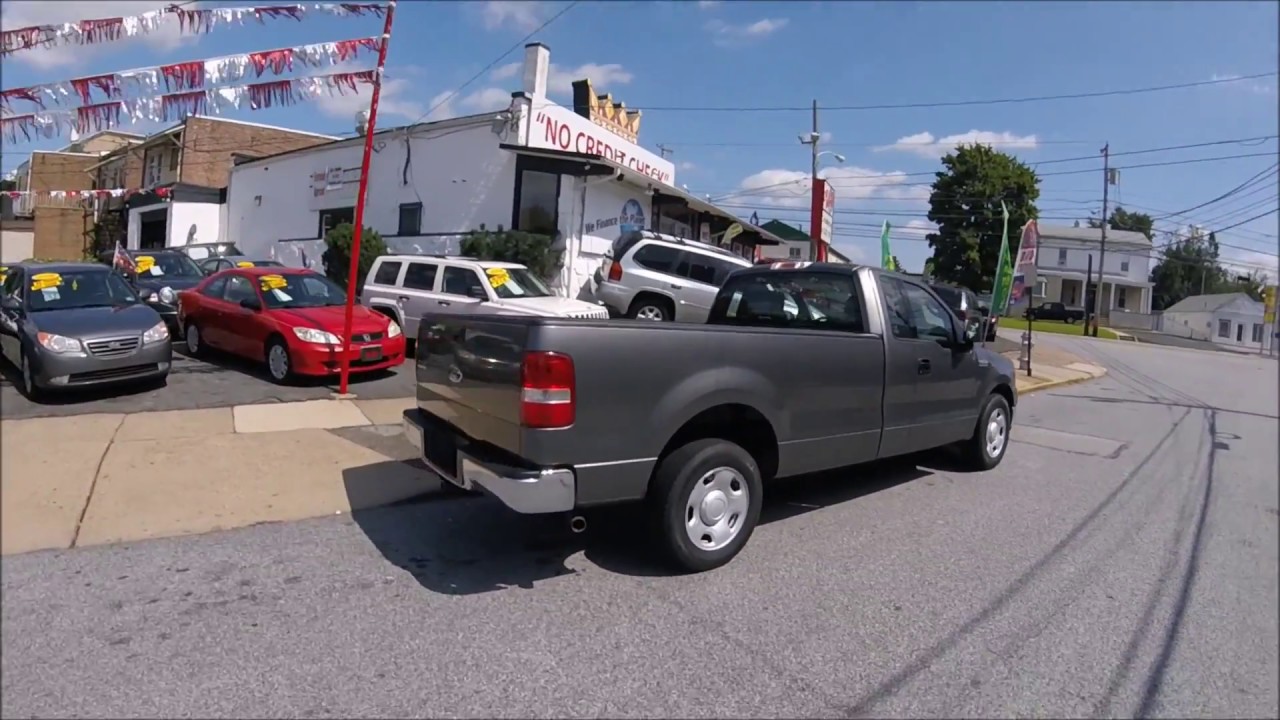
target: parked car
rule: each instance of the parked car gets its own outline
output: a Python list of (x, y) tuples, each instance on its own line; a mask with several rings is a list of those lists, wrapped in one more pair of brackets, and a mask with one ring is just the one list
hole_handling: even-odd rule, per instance
[[(946, 446), (958, 448), (969, 467), (982, 471), (997, 466), (1005, 455), (1017, 395), (1011, 361), (974, 344), (954, 315), (924, 283), (882, 269), (825, 263), (785, 263), (735, 271), (716, 297), (707, 324), (697, 328), (673, 324), (442, 314), (424, 315), (418, 337), (417, 406), (404, 414), (405, 431), (431, 469), (463, 489), (483, 489), (520, 513), (580, 512), (591, 507), (644, 500), (667, 554), (686, 570), (705, 570), (725, 564), (745, 545), (760, 515), (762, 482)], [(582, 529), (586, 519), (575, 514), (570, 526)]]
[(283, 384), (295, 376), (325, 376), (340, 372), (343, 353), (349, 358), (351, 372), (370, 372), (399, 366), (405, 359), (405, 340), (399, 323), (361, 306), (354, 307), (351, 342), (343, 342), (345, 292), (324, 276), (308, 269), (257, 267), (225, 270), (210, 276), (194, 288), (181, 293), (179, 300), (179, 319), (184, 331), (186, 350), (196, 358), (211, 348), (265, 363), (272, 380)]
[(7, 269), (0, 297), (0, 340), (4, 357), (18, 369), (24, 393), (34, 399), (47, 390), (69, 389), (145, 380), (164, 382), (171, 367), (172, 351), (169, 332), (157, 312), (140, 301), (133, 289), (117, 274), (99, 264), (23, 262)]
[(484, 305), (474, 310), (484, 313), (532, 315), (554, 317), (607, 318), (608, 312), (600, 305), (557, 296), (524, 265), (456, 256), (410, 255), (386, 255), (378, 258), (371, 267), (360, 295), (361, 304), (400, 323), (410, 338), (416, 337), (421, 314), (468, 305)]
[(194, 261), (201, 261), (210, 258), (232, 256), (243, 256), (244, 254), (234, 243), (226, 242), (207, 242), (205, 243), (196, 243), (175, 247), (174, 250), (185, 254)]
[(594, 296), (606, 305), (611, 314), (635, 319), (700, 323), (705, 322), (718, 290), (732, 272), (753, 266), (751, 261), (712, 245), (648, 231), (631, 231), (622, 234), (607, 252), (595, 279)]
[(996, 336), (996, 322), (988, 322), (988, 313), (984, 312), (977, 295), (966, 287), (933, 282), (929, 285), (963, 323), (971, 338), (981, 339), (984, 327), (986, 334), (985, 340), (989, 342), (994, 341)]
[(98, 257), (103, 263), (114, 266), (131, 285), (143, 301), (154, 309), (166, 323), (171, 336), (176, 337), (181, 333), (177, 318), (177, 293), (195, 286), (206, 276), (203, 272), (186, 254), (172, 250), (122, 251), (127, 262), (119, 263), (113, 251), (101, 253)]
[(1062, 302), (1044, 302), (1037, 306), (1030, 307), (1024, 311), (1023, 316), (1031, 320), (1053, 320), (1071, 323), (1084, 320), (1085, 312), (1083, 308), (1065, 306)]
[(213, 257), (197, 262), (198, 267), (207, 275), (234, 267), (285, 267), (282, 263), (271, 260), (260, 260), (241, 255), (228, 255), (230, 256)]

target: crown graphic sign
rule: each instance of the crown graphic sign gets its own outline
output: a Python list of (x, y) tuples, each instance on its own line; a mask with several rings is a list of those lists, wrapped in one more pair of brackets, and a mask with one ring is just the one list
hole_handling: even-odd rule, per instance
[(642, 111), (628, 111), (623, 103), (614, 101), (611, 94), (597, 95), (593, 89), (589, 78), (573, 82), (574, 112), (588, 119), (594, 123), (633, 143), (637, 143)]

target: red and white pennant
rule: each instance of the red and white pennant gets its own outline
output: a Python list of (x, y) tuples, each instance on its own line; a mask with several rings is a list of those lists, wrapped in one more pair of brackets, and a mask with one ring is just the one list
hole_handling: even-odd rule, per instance
[(372, 15), (380, 17), (385, 13), (385, 5), (377, 3), (306, 3), (222, 8), (189, 8), (173, 6), (132, 16), (82, 20), (77, 22), (36, 25), (0, 32), (0, 52), (10, 53), (41, 46), (98, 44), (154, 32), (175, 15), (181, 33), (189, 35), (205, 33), (221, 25), (240, 25), (250, 20), (262, 23), (269, 19), (291, 19), (300, 21), (308, 14), (328, 14), (342, 17)]
[[(11, 107), (14, 101), (28, 101), (43, 109), (49, 105), (91, 104), (99, 100), (119, 100), (127, 96), (194, 90), (261, 77), (266, 73), (279, 75), (292, 70), (298, 65), (313, 68), (329, 67), (358, 58), (362, 52), (378, 53), (380, 37), (368, 37), (197, 60), (85, 77), (64, 81), (0, 90), (0, 106)], [(95, 93), (104, 97), (94, 99)]]
[[(86, 200), (112, 198), (126, 198), (130, 196), (149, 191), (146, 189), (117, 189), (69, 190), (42, 190), (38, 191), (22, 190), (14, 190), (0, 191), (0, 196), (6, 196), (15, 200), (25, 197), (43, 196), (59, 200), (72, 199)], [(149, 190), (160, 197), (165, 198), (171, 196), (171, 189), (166, 187)]]

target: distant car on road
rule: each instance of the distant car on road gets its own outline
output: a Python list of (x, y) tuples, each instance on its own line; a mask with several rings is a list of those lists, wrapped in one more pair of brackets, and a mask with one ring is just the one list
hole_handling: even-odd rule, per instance
[(326, 277), (310, 270), (279, 267), (256, 267), (225, 270), (210, 276), (194, 288), (180, 293), (179, 320), (184, 330), (186, 350), (195, 357), (212, 348), (264, 363), (273, 381), (284, 384), (296, 376), (324, 376), (339, 373), (344, 353), (354, 374), (398, 367), (405, 359), (405, 340), (399, 323), (360, 305), (353, 307), (352, 338), (343, 342), (345, 292)]
[(1060, 302), (1045, 302), (1037, 306), (1028, 308), (1023, 314), (1028, 320), (1048, 320), (1061, 321), (1069, 324), (1079, 321), (1083, 321), (1085, 317), (1085, 312), (1083, 308), (1069, 307)]
[(0, 343), (4, 355), (20, 372), (23, 393), (34, 399), (47, 390), (69, 389), (145, 380), (164, 382), (171, 367), (172, 347), (167, 327), (156, 311), (141, 302), (137, 294), (116, 272), (95, 263), (51, 263), (25, 262), (7, 269), (0, 297)]
[(285, 267), (282, 263), (271, 260), (260, 260), (241, 255), (230, 255), (219, 257), (211, 257), (196, 263), (206, 275), (235, 267)]

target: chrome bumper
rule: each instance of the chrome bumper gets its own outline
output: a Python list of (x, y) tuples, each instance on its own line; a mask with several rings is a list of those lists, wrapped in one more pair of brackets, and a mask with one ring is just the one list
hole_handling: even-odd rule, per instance
[[(406, 437), (418, 450), (420, 459), (434, 472), (446, 481), (466, 490), (480, 489), (494, 496), (510, 509), (523, 514), (540, 514), (572, 511), (576, 504), (576, 477), (571, 469), (545, 469), (531, 470), (513, 467), (489, 460), (482, 460), (461, 449), (456, 450), (458, 473), (456, 477), (443, 469), (425, 455), (424, 432), (449, 432), (423, 422), (421, 410), (414, 408), (403, 413), (403, 430)], [(455, 435), (455, 445), (465, 445), (465, 438)]]

